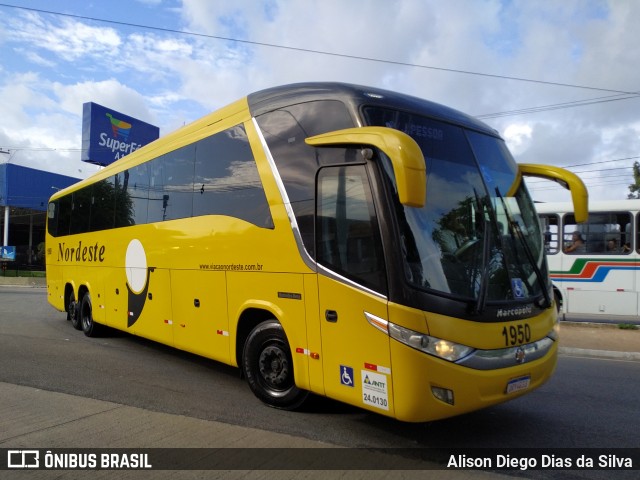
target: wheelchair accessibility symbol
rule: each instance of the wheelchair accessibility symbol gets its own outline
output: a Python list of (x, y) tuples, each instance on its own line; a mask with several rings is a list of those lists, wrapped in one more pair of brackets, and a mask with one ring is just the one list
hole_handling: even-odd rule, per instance
[(353, 374), (353, 368), (351, 367), (340, 365), (340, 372), (341, 376), (340, 378), (341, 384), (346, 386), (353, 387), (354, 387)]
[(526, 293), (523, 280), (519, 278), (512, 278), (511, 281), (514, 298), (525, 298), (526, 294)]

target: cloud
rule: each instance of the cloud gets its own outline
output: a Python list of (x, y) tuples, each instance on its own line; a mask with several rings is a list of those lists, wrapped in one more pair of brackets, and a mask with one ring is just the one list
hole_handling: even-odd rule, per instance
[[(127, 16), (121, 14), (116, 0), (99, 16), (203, 34), (193, 36), (20, 11), (12, 12), (0, 28), (0, 45), (8, 59), (0, 68), (0, 100), (11, 125), (0, 127), (0, 146), (27, 140), (11, 124), (31, 129), (31, 143), (54, 142), (67, 145), (76, 140), (78, 132), (48, 134), (44, 117), (58, 115), (79, 125), (82, 102), (95, 101), (158, 125), (164, 133), (254, 91), (271, 86), (302, 81), (342, 81), (392, 89), (432, 100), (477, 115), (594, 99), (591, 105), (488, 118), (484, 120), (504, 135), (518, 161), (573, 165), (634, 156), (638, 150), (638, 99), (611, 102), (610, 92), (548, 84), (553, 82), (633, 92), (640, 83), (638, 48), (640, 31), (633, 23), (640, 15), (640, 2), (566, 0), (562, 2), (546, 1), (400, 0), (393, 2), (374, 0), (347, 2), (328, 0), (314, 4), (290, 0), (215, 2), (204, 0), (186, 0), (168, 5), (151, 0), (133, 2)], [(626, 197), (624, 178), (615, 186), (601, 190), (594, 180), (594, 192), (609, 199)], [(82, 15), (85, 7), (70, 3), (66, 9)], [(550, 83), (516, 81), (505, 77), (526, 78)], [(375, 62), (366, 59), (386, 59), (396, 63)], [(341, 55), (314, 53), (304, 50), (322, 51)], [(485, 71), (494, 77), (472, 74)], [(232, 37), (253, 43), (231, 41)], [(275, 48), (275, 44), (297, 49)]]
[(73, 19), (63, 18), (57, 25), (47, 21), (35, 13), (26, 13), (28, 14), (7, 17), (10, 27), (8, 31), (10, 40), (20, 42), (49, 52), (66, 61), (72, 61), (88, 55), (99, 57), (112, 56), (122, 42), (119, 34), (115, 29), (108, 27), (95, 27)]
[(2, 112), (3, 121), (0, 127), (6, 133), (10, 131), (17, 131), (29, 125), (31, 118), (30, 110), (38, 108), (53, 108), (55, 104), (45, 93), (41, 91), (41, 79), (39, 75), (33, 72), (12, 74), (3, 77), (4, 81), (0, 85), (0, 103), (3, 107)]
[(154, 123), (156, 119), (149, 109), (146, 98), (139, 92), (121, 83), (115, 79), (109, 79), (104, 81), (94, 82), (87, 81), (71, 85), (56, 83), (52, 85), (52, 92), (57, 99), (57, 103), (62, 110), (75, 115), (82, 115), (82, 105), (87, 102), (94, 102), (138, 118), (149, 123)]

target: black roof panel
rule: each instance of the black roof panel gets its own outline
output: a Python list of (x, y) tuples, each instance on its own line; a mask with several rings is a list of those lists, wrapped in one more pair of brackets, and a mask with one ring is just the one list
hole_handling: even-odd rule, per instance
[(312, 82), (285, 85), (266, 89), (248, 95), (248, 102), (252, 117), (290, 105), (312, 101), (329, 99), (340, 100), (350, 107), (357, 107), (361, 105), (388, 106), (420, 114), (494, 135), (498, 135), (496, 131), (483, 122), (471, 116), (449, 107), (431, 101), (408, 95), (382, 89), (337, 82)]

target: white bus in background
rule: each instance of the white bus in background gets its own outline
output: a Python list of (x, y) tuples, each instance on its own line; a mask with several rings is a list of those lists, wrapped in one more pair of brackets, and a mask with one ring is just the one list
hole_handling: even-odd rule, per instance
[[(536, 208), (539, 215), (554, 292), (561, 314), (587, 314), (613, 316), (640, 316), (640, 237), (640, 200), (621, 200), (617, 201), (589, 202), (589, 220), (584, 223), (576, 223), (571, 203), (537, 203)], [(577, 238), (578, 248), (571, 248)]]

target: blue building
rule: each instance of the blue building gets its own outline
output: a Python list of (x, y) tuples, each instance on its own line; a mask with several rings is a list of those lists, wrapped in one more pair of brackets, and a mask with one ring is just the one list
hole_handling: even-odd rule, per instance
[(15, 246), (15, 259), (10, 268), (44, 268), (44, 253), (42, 248), (45, 236), (47, 206), (49, 197), (56, 191), (67, 187), (79, 181), (80, 179), (29, 168), (8, 163), (0, 164), (0, 209), (2, 213), (0, 221), (2, 236), (2, 246)]

